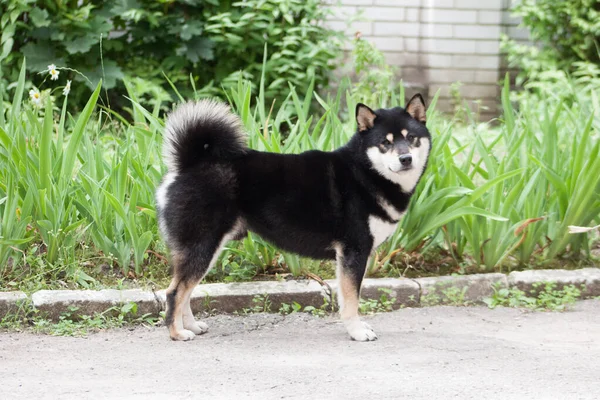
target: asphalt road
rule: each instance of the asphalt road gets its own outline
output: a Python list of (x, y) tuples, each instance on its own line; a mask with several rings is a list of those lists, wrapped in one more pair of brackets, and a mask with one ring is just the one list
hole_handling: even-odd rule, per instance
[(563, 313), (526, 312), (514, 309), (504, 309), (437, 307), (402, 310), (366, 318), (380, 337), (376, 342), (358, 343), (349, 340), (342, 325), (332, 318), (316, 318), (303, 314), (287, 316), (260, 314), (245, 317), (219, 316), (206, 319), (210, 326), (210, 332), (190, 342), (171, 342), (165, 328), (142, 328), (103, 331), (84, 338), (51, 337), (24, 333), (0, 333), (0, 399), (339, 399), (600, 399), (600, 300), (588, 300), (577, 304), (574, 310)]

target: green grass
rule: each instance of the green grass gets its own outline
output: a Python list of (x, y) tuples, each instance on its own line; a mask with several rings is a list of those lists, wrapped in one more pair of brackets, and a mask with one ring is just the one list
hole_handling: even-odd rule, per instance
[[(435, 111), (436, 98), (432, 99), (427, 119), (434, 143), (429, 166), (396, 233), (378, 249), (371, 262), (370, 273), (375, 276), (394, 276), (419, 272), (419, 266), (444, 265), (435, 273), (501, 271), (576, 262), (586, 264), (591, 259), (589, 234), (568, 234), (568, 225), (589, 226), (600, 223), (600, 120), (597, 94), (583, 91), (579, 101), (566, 102), (558, 98), (529, 98), (512, 103), (507, 82), (502, 91), (502, 117), (493, 128), (483, 125), (457, 125)], [(12, 101), (0, 105), (0, 290), (52, 288), (92, 288), (112, 286), (125, 278), (125, 284), (165, 286), (168, 279), (166, 250), (157, 233), (154, 190), (164, 172), (161, 155), (163, 121), (158, 103), (152, 111), (140, 106), (134, 90), (130, 89), (131, 115), (119, 115), (96, 104), (101, 86), (97, 87), (84, 110), (74, 117), (67, 112), (68, 97), (60, 103), (48, 97), (40, 110), (23, 99), (26, 88), (25, 65), (11, 94)], [(228, 94), (229, 101), (247, 129), (251, 148), (272, 152), (295, 153), (311, 149), (332, 150), (346, 143), (355, 130), (352, 111), (361, 99), (345, 80), (334, 95), (325, 99), (314, 92), (314, 84), (301, 93), (291, 86), (287, 97), (273, 105), (264, 103), (264, 78), (254, 100), (250, 83), (242, 80)], [(334, 266), (284, 253), (251, 233), (245, 240), (229, 243), (207, 280), (249, 280), (266, 275), (314, 273), (327, 278), (333, 276)], [(403, 105), (403, 88), (376, 96), (381, 104)]]

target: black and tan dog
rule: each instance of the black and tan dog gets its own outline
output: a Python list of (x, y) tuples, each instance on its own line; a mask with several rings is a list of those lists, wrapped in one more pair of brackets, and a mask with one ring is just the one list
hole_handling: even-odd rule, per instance
[(282, 249), (315, 259), (336, 259), (341, 317), (352, 339), (360, 341), (376, 340), (377, 336), (370, 327), (358, 318), (358, 304), (361, 286), (370, 253), (394, 231), (427, 164), (432, 139), (426, 127), (426, 108), (421, 95), (415, 95), (404, 108), (399, 107), (374, 111), (361, 103), (356, 107), (357, 132), (346, 145), (332, 152), (310, 151), (295, 155), (267, 153), (248, 149), (240, 120), (225, 104), (211, 100), (187, 103), (180, 106), (167, 117), (164, 141), (164, 159), (169, 169), (156, 193), (159, 226), (171, 253), (173, 279), (167, 291), (167, 309), (166, 320), (172, 340), (189, 340), (207, 331), (207, 325), (194, 319), (190, 306), (191, 292), (215, 262), (224, 244), (229, 240), (244, 237), (248, 231), (254, 232)]

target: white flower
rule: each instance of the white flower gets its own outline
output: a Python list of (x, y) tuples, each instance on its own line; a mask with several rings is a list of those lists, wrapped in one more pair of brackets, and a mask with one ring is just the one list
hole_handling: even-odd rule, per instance
[(52, 65), (48, 65), (48, 69), (49, 73), (51, 76), (51, 80), (58, 80), (59, 72), (54, 64), (50, 64)]
[(63, 95), (67, 96), (70, 92), (71, 86), (71, 80), (67, 80), (66, 86), (64, 87), (63, 91)]
[(589, 232), (596, 229), (600, 229), (600, 225), (596, 225), (598, 226), (590, 227), (570, 226), (568, 226), (568, 229), (569, 233), (573, 234), (580, 233), (584, 233)]
[(41, 96), (40, 92), (36, 89), (31, 89), (29, 92), (30, 99), (32, 103), (36, 106), (40, 106), (41, 104)]

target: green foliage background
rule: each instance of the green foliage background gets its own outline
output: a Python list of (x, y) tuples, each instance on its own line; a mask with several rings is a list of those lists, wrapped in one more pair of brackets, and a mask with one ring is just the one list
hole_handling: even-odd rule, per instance
[[(0, 77), (5, 85), (18, 80), (18, 70), (25, 56), (29, 72), (43, 72), (50, 63), (61, 68), (61, 80), (74, 79), (70, 103), (82, 108), (101, 78), (112, 108), (119, 108), (126, 103), (124, 79), (146, 92), (155, 101), (172, 100), (172, 87), (163, 75), (187, 98), (197, 95), (223, 95), (222, 88), (230, 88), (242, 77), (256, 83), (260, 79), (265, 43), (269, 53), (265, 70), (266, 80), (270, 85), (264, 90), (268, 101), (287, 95), (288, 83), (306, 88), (314, 75), (317, 88), (326, 86), (340, 52), (341, 35), (324, 27), (322, 23), (330, 10), (318, 0), (104, 0), (9, 0), (0, 2), (0, 62), (2, 66)], [(34, 85), (40, 84), (45, 76), (39, 75), (32, 78)]]
[(519, 68), (519, 83), (526, 81), (532, 82), (549, 81), (555, 81), (563, 78), (566, 74), (570, 74), (589, 83), (590, 79), (600, 77), (600, 1), (596, 0), (519, 0), (510, 11), (522, 19), (521, 25), (528, 29), (531, 40), (536, 45), (526, 45), (520, 44), (515, 41), (504, 38), (504, 48), (508, 53), (508, 58), (511, 65)]

